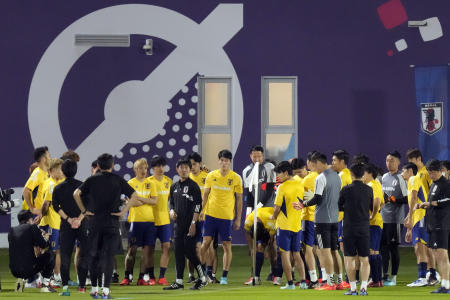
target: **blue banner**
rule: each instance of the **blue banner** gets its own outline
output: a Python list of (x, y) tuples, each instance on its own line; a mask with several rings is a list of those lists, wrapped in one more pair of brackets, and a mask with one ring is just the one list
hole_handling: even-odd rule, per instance
[(417, 107), (419, 114), (419, 148), (422, 151), (425, 161), (434, 158), (441, 160), (450, 160), (450, 140), (449, 119), (450, 115), (448, 110), (450, 89), (450, 68), (447, 64), (443, 66), (415, 67), (416, 100)]

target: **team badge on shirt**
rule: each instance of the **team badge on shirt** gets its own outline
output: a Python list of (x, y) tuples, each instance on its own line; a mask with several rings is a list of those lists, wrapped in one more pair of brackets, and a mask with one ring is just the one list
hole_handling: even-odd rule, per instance
[(169, 188), (169, 183), (165, 182), (167, 183), (164, 184), (166, 189)]
[(145, 187), (147, 188), (145, 189), (150, 189), (150, 183), (146, 183)]
[(231, 187), (233, 180), (232, 179), (228, 179), (228, 185), (230, 185)]
[(421, 127), (423, 131), (429, 135), (432, 135), (442, 129), (443, 119), (443, 102), (436, 102), (434, 103), (421, 103)]
[(188, 188), (189, 190), (188, 186), (185, 186), (183, 189), (183, 193), (186, 193), (184, 194), (188, 193)]
[(206, 178), (202, 178), (202, 184), (205, 184), (206, 182)]

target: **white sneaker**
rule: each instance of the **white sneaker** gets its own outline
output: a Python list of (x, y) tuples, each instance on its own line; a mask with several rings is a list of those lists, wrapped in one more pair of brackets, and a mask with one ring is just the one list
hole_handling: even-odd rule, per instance
[(50, 282), (50, 286), (54, 287), (58, 287), (58, 288), (62, 286), (62, 282), (54, 279), (53, 278)]
[(34, 280), (34, 281), (30, 283), (26, 282), (25, 284), (25, 288), (37, 288), (39, 287), (38, 280)]
[(295, 290), (295, 286), (294, 284), (290, 285), (286, 283), (286, 285), (282, 287), (280, 287), (280, 289), (287, 290)]
[(41, 288), (40, 291), (40, 292), (45, 293), (56, 293), (57, 291), (53, 288), (50, 286), (45, 286)]
[(407, 284), (407, 287), (420, 287), (427, 286), (428, 284), (428, 283), (426, 279), (427, 278), (420, 278), (418, 279), (413, 282), (409, 284)]
[(25, 286), (25, 282), (26, 282), (24, 279), (20, 278), (18, 278), (16, 282), (15, 292), (23, 292)]

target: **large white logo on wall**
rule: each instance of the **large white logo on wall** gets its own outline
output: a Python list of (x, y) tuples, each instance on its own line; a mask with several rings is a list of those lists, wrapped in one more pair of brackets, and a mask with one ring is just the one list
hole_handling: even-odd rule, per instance
[[(234, 67), (222, 47), (243, 27), (243, 4), (220, 4), (199, 24), (179, 13), (162, 7), (140, 4), (130, 4), (110, 7), (93, 12), (79, 19), (58, 35), (45, 52), (38, 65), (33, 77), (30, 89), (28, 108), (29, 127), (34, 146), (48, 145), (53, 154), (58, 155), (67, 150), (60, 127), (58, 112), (59, 98), (63, 83), (70, 69), (76, 62), (90, 47), (74, 46), (74, 34), (137, 34), (153, 36), (166, 40), (176, 45), (176, 49), (143, 81), (127, 81), (114, 88), (107, 97), (104, 111), (105, 119), (76, 149), (81, 158), (78, 177), (83, 178), (90, 174), (90, 162), (103, 152), (115, 154), (128, 143), (140, 143), (150, 140), (159, 133), (168, 119), (169, 100), (197, 73), (208, 76), (232, 76), (233, 95), (232, 110), (232, 149), (237, 149), (241, 134), (243, 121), (243, 108), (241, 88)], [(83, 123), (83, 116), (79, 116), (79, 120)], [(142, 127), (141, 131), (135, 130)]]

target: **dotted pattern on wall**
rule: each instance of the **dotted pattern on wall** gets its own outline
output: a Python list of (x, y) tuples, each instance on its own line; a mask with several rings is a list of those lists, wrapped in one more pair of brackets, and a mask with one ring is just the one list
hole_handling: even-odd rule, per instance
[[(174, 179), (174, 181), (178, 180), (175, 167), (177, 161), (182, 157), (194, 151), (198, 151), (197, 140), (197, 105), (198, 101), (197, 92), (197, 76), (194, 76), (170, 101), (169, 108), (167, 112), (169, 119), (156, 137), (144, 143), (138, 144), (127, 144), (120, 152), (115, 155), (115, 162), (114, 171), (126, 180), (128, 180), (134, 177), (133, 165), (136, 160), (143, 157), (150, 163), (150, 159), (157, 155), (164, 156), (167, 162), (166, 171), (166, 175)], [(151, 126), (151, 120), (149, 120), (149, 126)]]

